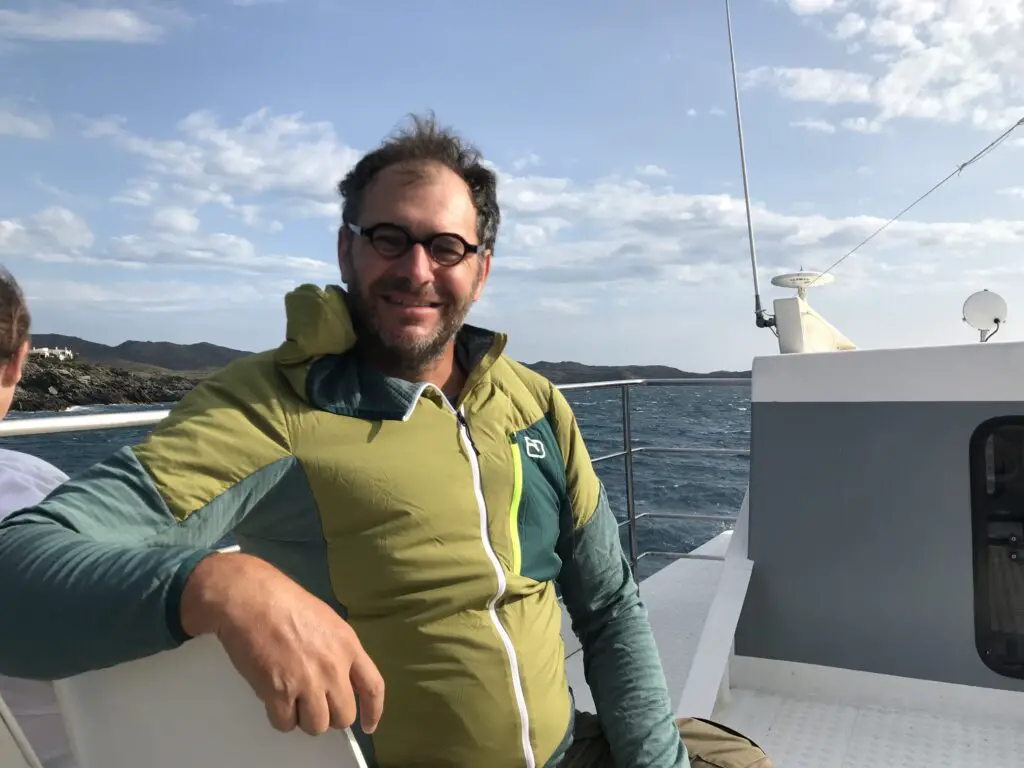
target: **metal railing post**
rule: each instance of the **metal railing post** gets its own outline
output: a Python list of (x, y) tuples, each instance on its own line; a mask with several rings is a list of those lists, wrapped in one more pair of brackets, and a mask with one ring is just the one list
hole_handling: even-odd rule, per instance
[(639, 556), (638, 550), (633, 483), (633, 454), (631, 432), (631, 405), (630, 384), (622, 384), (621, 390), (624, 463), (628, 530), (631, 568), (635, 576)]

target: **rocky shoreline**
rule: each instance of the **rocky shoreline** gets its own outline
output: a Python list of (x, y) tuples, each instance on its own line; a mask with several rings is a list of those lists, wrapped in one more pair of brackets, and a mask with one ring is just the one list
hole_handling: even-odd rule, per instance
[(204, 377), (200, 374), (174, 373), (162, 370), (132, 370), (72, 361), (57, 361), (36, 358), (28, 361), (12, 405), (12, 411), (28, 412), (51, 411), (62, 411), (73, 406), (85, 406), (127, 404), (135, 405), (177, 402)]

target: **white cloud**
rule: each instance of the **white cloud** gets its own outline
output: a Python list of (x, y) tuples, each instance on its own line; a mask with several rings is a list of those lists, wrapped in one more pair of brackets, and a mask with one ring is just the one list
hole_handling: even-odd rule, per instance
[[(207, 232), (199, 223), (216, 221), (202, 212), (207, 205), (229, 212), (239, 225), (274, 230), (311, 216), (337, 220), (340, 207), (331, 185), (360, 155), (341, 141), (330, 124), (260, 110), (235, 125), (225, 124), (210, 112), (197, 112), (180, 122), (175, 138), (152, 138), (133, 133), (122, 119), (89, 120), (87, 134), (109, 142), (141, 160), (147, 174), (131, 182), (119, 199), (150, 207), (150, 226), (97, 243), (79, 239), (63, 249), (39, 246), (15, 227), (6, 237), (25, 255), (136, 269), (158, 268), (173, 273), (276, 275), (322, 281), (338, 279), (330, 237), (324, 237), (322, 259), (268, 252), (249, 239), (231, 231)], [(539, 297), (575, 302), (599, 283), (639, 297), (654, 286), (663, 291), (709, 279), (741, 285), (749, 281), (744, 207), (741, 197), (725, 194), (690, 194), (639, 178), (607, 177), (586, 183), (537, 173), (510, 173), (499, 170), (503, 222), (494, 269), (503, 276), (493, 290), (520, 290), (522, 281), (532, 282)], [(903, 220), (842, 266), (848, 278), (867, 280), (870, 266), (884, 264), (909, 280), (923, 280), (921, 265), (941, 263), (959, 269), (981, 253), (1009, 257), (1024, 245), (1024, 221), (939, 222)], [(824, 267), (884, 223), (883, 218), (861, 215), (830, 217), (804, 212), (787, 214), (755, 200), (753, 213), (761, 263), (765, 270)], [(68, 219), (53, 217), (65, 234), (57, 240), (67, 243)], [(871, 122), (851, 121), (846, 128), (872, 130)]]
[(330, 201), (323, 201), (306, 199), (289, 203), (282, 209), (290, 216), (296, 218), (309, 218), (328, 217), (340, 219), (341, 209), (340, 200)]
[(32, 139), (44, 139), (49, 137), (53, 130), (53, 124), (48, 116), (41, 114), (32, 114), (16, 109), (14, 105), (4, 100), (0, 100), (0, 136), (9, 136)]
[(283, 230), (283, 225), (280, 221), (274, 220), (266, 220), (263, 216), (261, 206), (250, 204), (236, 204), (225, 206), (234, 211), (237, 215), (247, 226), (269, 232), (277, 232)]
[(552, 297), (545, 297), (538, 302), (540, 307), (558, 314), (567, 315), (582, 315), (586, 314), (589, 306), (592, 302), (592, 300), (583, 299), (569, 300)]
[(32, 184), (39, 189), (53, 197), (64, 199), (74, 198), (73, 195), (60, 187), (49, 183), (45, 181), (38, 175), (33, 175), (32, 180)]
[(85, 220), (65, 207), (53, 206), (27, 218), (0, 220), (0, 258), (25, 258), (45, 262), (134, 269), (153, 268), (187, 270), (195, 269), (233, 272), (251, 275), (281, 273), (314, 279), (333, 278), (338, 266), (320, 260), (281, 254), (262, 254), (255, 244), (246, 238), (228, 233), (204, 233), (199, 230), (199, 221), (191, 211), (170, 207), (158, 209), (153, 216), (150, 229), (143, 234), (120, 235), (99, 244)]
[(541, 159), (536, 153), (530, 153), (513, 161), (511, 165), (512, 169), (516, 171), (520, 171), (528, 167), (537, 166), (541, 164)]
[(849, 70), (808, 67), (763, 66), (746, 73), (743, 80), (747, 86), (771, 86), (787, 99), (831, 104), (860, 104), (874, 106), (875, 115), (864, 118), (869, 129), (898, 118), (926, 119), (949, 123), (967, 123), (989, 130), (1005, 130), (1024, 114), (1024, 40), (1024, 0), (853, 0), (844, 3), (821, 0), (790, 0), (790, 9), (801, 15), (816, 15), (833, 22), (831, 35), (857, 51), (864, 50), (864, 66)]
[(0, 219), (0, 257), (34, 257), (49, 260), (69, 258), (93, 245), (95, 237), (85, 220), (70, 210), (59, 206), (55, 206), (43, 210), (32, 216), (22, 219)]
[(315, 211), (326, 214), (332, 201), (336, 212), (335, 184), (356, 161), (360, 153), (340, 142), (330, 122), (306, 122), (301, 114), (276, 115), (266, 108), (245, 116), (237, 126), (223, 127), (212, 111), (195, 111), (177, 123), (177, 138), (144, 138), (128, 130), (126, 119), (116, 116), (85, 120), (85, 137), (105, 140), (143, 160), (148, 175), (131, 183), (116, 199), (139, 205), (160, 203), (197, 206), (215, 204), (232, 211), (247, 224), (274, 231), (282, 226), (276, 221), (264, 222), (259, 208), (262, 200), (290, 197), (287, 210), (302, 216)]
[(523, 223), (519, 221), (512, 221), (507, 224), (505, 230), (511, 236), (507, 244), (513, 247), (533, 248), (543, 246), (551, 243), (557, 238), (558, 232), (571, 227), (573, 223), (563, 218), (539, 216), (531, 219), (530, 223)]
[(1012, 187), (999, 190), (1000, 194), (1018, 197), (1024, 199), (1024, 187)]
[(846, 40), (855, 36), (865, 31), (867, 27), (867, 22), (863, 17), (856, 13), (846, 13), (836, 25), (834, 33), (837, 38), (841, 40)]
[(154, 179), (138, 179), (132, 181), (117, 195), (112, 198), (113, 202), (142, 207), (152, 205), (160, 191), (160, 184)]
[(98, 8), (80, 7), (67, 3), (49, 3), (43, 8), (30, 11), (0, 10), (0, 39), (56, 42), (54, 41), (141, 43), (155, 42), (161, 38), (164, 29), (158, 24), (145, 18), (135, 11), (122, 8)]
[[(607, 179), (587, 186), (566, 179), (506, 176), (501, 195), (504, 209), (516, 224), (495, 267), (509, 277), (549, 285), (615, 284), (624, 288), (632, 284), (646, 289), (656, 282), (691, 283), (713, 275), (719, 280), (747, 281), (744, 207), (742, 199), (728, 195), (696, 195), (658, 189), (634, 180)], [(896, 223), (847, 264), (892, 263), (893, 270), (906, 270), (910, 280), (919, 273), (915, 265), (940, 261), (954, 266), (987, 251), (996, 254), (1024, 246), (1024, 221), (928, 222), (905, 220)], [(883, 218), (862, 215), (834, 218), (818, 215), (790, 215), (755, 202), (753, 214), (762, 266), (766, 269), (825, 266), (885, 223)], [(543, 236), (534, 222), (542, 217), (563, 219), (568, 225), (553, 235)]]
[[(201, 111), (166, 134), (146, 135), (119, 118), (87, 121), (88, 134), (125, 154), (108, 167), (126, 170), (120, 199), (135, 207), (108, 205), (107, 211), (123, 216), (103, 219), (103, 237), (94, 238), (86, 223), (65, 208), (50, 209), (33, 217), (0, 222), (0, 259), (31, 259), (12, 267), (30, 277), (83, 278), (77, 312), (84, 316), (91, 305), (131, 317), (132, 308), (195, 308), (197, 318), (235, 290), (250, 290), (274, 309), (245, 311), (245, 334), (278, 334), (279, 284), (338, 281), (331, 228), (336, 225), (341, 207), (332, 184), (359, 156), (329, 124), (261, 111), (235, 122)], [(499, 172), (503, 221), (486, 302), (473, 310), (498, 326), (525, 326), (533, 349), (555, 349), (547, 324), (558, 321), (569, 339), (585, 338), (601, 306), (628, 307), (624, 314), (657, 325), (665, 315), (677, 316), (681, 300), (700, 316), (719, 311), (724, 323), (748, 309), (738, 297), (733, 309), (713, 308), (709, 296), (748, 297), (750, 281), (744, 204), (736, 194), (690, 194), (683, 185), (629, 173), (583, 181), (551, 175), (544, 166), (513, 172), (510, 165)], [(908, 292), (960, 291), (952, 280), (991, 280), (1024, 250), (1024, 220), (916, 221), (909, 218), (896, 223), (838, 268), (840, 282), (823, 299), (896, 285)], [(755, 200), (753, 213), (762, 277), (785, 270), (824, 268), (884, 223), (882, 216), (860, 215), (859, 194), (833, 201), (815, 199), (815, 207)], [(632, 319), (597, 327), (626, 358), (638, 347), (626, 336)], [(162, 301), (143, 291), (117, 302), (109, 296), (150, 282), (174, 293)], [(531, 320), (512, 320), (510, 312), (530, 295)], [(267, 238), (246, 229), (271, 228), (284, 226), (287, 238)], [(158, 315), (149, 327), (139, 323), (153, 339), (161, 336), (164, 318)], [(68, 282), (44, 289), (53, 296), (80, 284)], [(843, 115), (829, 121), (810, 113), (840, 131)], [(595, 352), (592, 361), (606, 361), (606, 354)]]
[(153, 226), (162, 230), (185, 234), (194, 233), (199, 230), (200, 223), (194, 212), (184, 208), (176, 207), (164, 207), (156, 210), (153, 215), (152, 222)]
[(914, 25), (887, 18), (875, 18), (866, 28), (866, 34), (871, 43), (882, 48), (889, 47), (903, 50), (909, 52), (919, 52), (924, 50), (925, 46), (917, 36)]
[(845, 4), (838, 0), (789, 0), (789, 6), (792, 11), (799, 15), (808, 15), (820, 13), (830, 10)]
[(124, 312), (130, 314), (193, 311), (198, 304), (208, 308), (230, 309), (238, 306), (279, 298), (280, 294), (270, 285), (243, 283), (236, 285), (223, 285), (176, 280), (164, 281), (136, 281), (118, 280), (99, 283), (84, 281), (28, 279), (20, 280), (28, 301), (33, 305), (58, 304), (62, 307), (80, 307), (84, 309), (103, 307), (104, 311)]
[(143, 235), (130, 234), (113, 238), (107, 247), (97, 254), (96, 263), (129, 268), (154, 267), (185, 270), (199, 269), (234, 272), (251, 275), (266, 273), (284, 273), (320, 279), (336, 277), (337, 265), (313, 259), (280, 254), (264, 254), (247, 238), (228, 233), (204, 233), (196, 231), (176, 231), (168, 228), (154, 230)]
[(836, 132), (836, 128), (834, 124), (828, 121), (819, 119), (804, 119), (790, 122), (790, 126), (801, 128), (811, 131), (832, 134)]
[(667, 170), (657, 165), (651, 164), (648, 164), (636, 167), (635, 171), (638, 175), (650, 177), (665, 177), (669, 175)]
[(870, 103), (872, 79), (866, 74), (818, 68), (774, 67), (760, 67), (744, 73), (742, 79), (745, 86), (769, 84), (778, 89), (784, 97), (797, 101), (819, 102), (829, 104), (852, 103)]
[[(861, 116), (854, 118), (845, 118), (838, 124), (842, 129), (858, 133), (873, 134), (882, 132), (882, 123), (876, 120), (869, 119)], [(837, 125), (825, 119), (815, 118), (813, 119), (803, 119), (790, 122), (790, 126), (821, 133), (834, 134), (837, 129)]]
[(842, 127), (848, 130), (861, 133), (879, 133), (882, 129), (882, 124), (877, 120), (873, 120), (863, 117), (858, 117), (854, 118), (846, 118), (841, 123)]

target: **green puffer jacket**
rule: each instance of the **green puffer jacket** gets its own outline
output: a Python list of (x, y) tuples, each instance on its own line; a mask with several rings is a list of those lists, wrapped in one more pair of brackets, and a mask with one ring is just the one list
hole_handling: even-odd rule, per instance
[(459, 333), (458, 353), (471, 376), (454, 406), (435, 387), (392, 379), (358, 364), (351, 352), (355, 338), (343, 290), (303, 286), (287, 296), (288, 340), (275, 350), (238, 360), (196, 387), (140, 445), (124, 449), (69, 482), (39, 505), (5, 521), (0, 535), (0, 674), (52, 679), (170, 649), (187, 640), (179, 619), (180, 592), (192, 569), (229, 532), (245, 550), (271, 562), (339, 611), (353, 627), (387, 683), (384, 717), (372, 738), (358, 734), (371, 764), (384, 768), (423, 765), (465, 768), (555, 765), (571, 741), (574, 708), (565, 673), (557, 583), (583, 645), (588, 679), (618, 765), (637, 768), (687, 765), (646, 616), (620, 545), (616, 524), (568, 403), (548, 381), (503, 355), (505, 336), (468, 326)]

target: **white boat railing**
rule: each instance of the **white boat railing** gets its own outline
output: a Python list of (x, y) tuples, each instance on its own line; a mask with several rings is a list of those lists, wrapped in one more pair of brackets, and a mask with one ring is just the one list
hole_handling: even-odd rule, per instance
[(71, 415), (10, 419), (0, 422), (0, 437), (25, 436), (136, 427), (153, 425), (161, 421), (170, 413), (169, 408), (160, 410), (137, 411), (114, 413)]
[[(632, 446), (631, 391), (634, 387), (668, 386), (673, 387), (722, 387), (749, 386), (749, 379), (731, 378), (670, 378), (666, 379), (636, 379), (575, 383), (556, 385), (564, 392), (585, 391), (601, 389), (619, 389), (621, 397), (622, 450), (592, 458), (595, 464), (622, 457), (624, 462), (626, 517), (618, 527), (628, 526), (629, 557), (634, 573), (639, 561), (648, 556), (679, 558), (722, 560), (722, 556), (654, 550), (638, 551), (637, 524), (641, 519), (711, 522), (735, 522), (736, 515), (715, 515), (687, 513), (636, 512), (633, 469), (634, 457), (639, 454), (685, 455), (704, 456), (749, 456), (749, 450), (693, 447)], [(70, 415), (9, 419), (0, 423), (0, 438), (148, 426), (158, 423), (170, 413), (168, 409), (114, 413)]]

